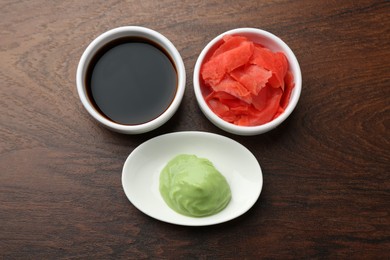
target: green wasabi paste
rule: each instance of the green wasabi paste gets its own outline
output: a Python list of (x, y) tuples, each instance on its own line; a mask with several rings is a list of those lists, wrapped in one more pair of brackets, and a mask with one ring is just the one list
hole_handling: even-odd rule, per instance
[(192, 155), (183, 154), (177, 156), (168, 162), (160, 174), (160, 183), (159, 187), (161, 195), (168, 206), (177, 212), (184, 215), (194, 217), (203, 217), (212, 215), (217, 213), (224, 209), (230, 201), (231, 197), (231, 190), (225, 178), (214, 166), (209, 160)]

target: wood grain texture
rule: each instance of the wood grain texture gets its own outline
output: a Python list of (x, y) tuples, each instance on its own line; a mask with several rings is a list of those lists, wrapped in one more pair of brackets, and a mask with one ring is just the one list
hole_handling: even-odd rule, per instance
[[(388, 259), (390, 255), (390, 142), (389, 138), (390, 116), (390, 5), (388, 1), (192, 1), (152, 0), (134, 1), (16, 1), (0, 0), (0, 259), (114, 258), (255, 259), (259, 258), (276, 259), (319, 258)], [(264, 174), (264, 186), (260, 199), (250, 211), (237, 219), (221, 225), (199, 228), (182, 227), (159, 222), (141, 213), (127, 201), (121, 186), (121, 169), (128, 154), (144, 141), (161, 134), (184, 130), (208, 131), (234, 138), (252, 151), (260, 163)], [(76, 91), (75, 76), (78, 60), (89, 42), (103, 32), (122, 25), (139, 25), (155, 29), (169, 38), (181, 53), (187, 70), (187, 88), (181, 108), (167, 124), (147, 134), (129, 136), (113, 133), (96, 124), (82, 107)], [(303, 78), (303, 90), (297, 108), (284, 124), (267, 134), (251, 137), (234, 136), (216, 128), (206, 119), (198, 108), (192, 88), (192, 73), (197, 57), (204, 46), (215, 36), (227, 30), (240, 27), (258, 27), (278, 35), (291, 47), (300, 62)]]

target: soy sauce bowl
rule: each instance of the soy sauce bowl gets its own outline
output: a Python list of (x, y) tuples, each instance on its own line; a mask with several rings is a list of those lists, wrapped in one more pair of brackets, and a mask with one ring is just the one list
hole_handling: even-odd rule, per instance
[[(290, 116), (297, 104), (301, 93), (302, 83), (302, 79), (300, 67), (297, 59), (293, 52), (286, 43), (272, 33), (256, 28), (238, 28), (220, 34), (207, 44), (200, 54), (196, 62), (193, 75), (193, 85), (196, 98), (199, 106), (204, 115), (216, 126), (225, 131), (231, 133), (238, 135), (249, 136), (265, 133), (277, 127)], [(220, 44), (225, 35), (243, 36), (255, 43), (258, 43), (274, 52), (283, 52), (288, 60), (289, 68), (294, 78), (295, 85), (291, 94), (289, 102), (283, 113), (271, 121), (262, 125), (252, 126), (241, 126), (225, 121), (213, 112), (206, 102), (204, 96), (206, 89), (200, 74), (202, 65), (212, 54)]]
[[(186, 73), (182, 58), (175, 46), (164, 36), (158, 32), (144, 27), (134, 26), (125, 26), (110, 30), (102, 34), (92, 41), (85, 50), (81, 57), (77, 68), (76, 79), (78, 94), (83, 106), (92, 117), (100, 124), (109, 129), (120, 133), (129, 134), (138, 134), (151, 131), (161, 126), (169, 120), (176, 112), (182, 100), (185, 90)], [(113, 119), (102, 111), (93, 95), (91, 95), (91, 89), (89, 76), (90, 66), (94, 66), (93, 64), (99, 57), (99, 53), (107, 46), (123, 38), (127, 38), (142, 39), (158, 47), (169, 59), (175, 70), (176, 76), (176, 90), (172, 96), (156, 115), (156, 116), (147, 120), (134, 123), (122, 122)], [(151, 102), (144, 93), (138, 100), (132, 96), (131, 103), (135, 100), (141, 104), (145, 104), (145, 109), (149, 105), (154, 105), (155, 102)], [(157, 99), (165, 93), (163, 88), (152, 93), (155, 101)], [(134, 116), (144, 111), (131, 111)], [(127, 101), (126, 96), (122, 97)], [(103, 95), (103, 103), (104, 97), (109, 95)], [(148, 76), (153, 78), (153, 75)]]

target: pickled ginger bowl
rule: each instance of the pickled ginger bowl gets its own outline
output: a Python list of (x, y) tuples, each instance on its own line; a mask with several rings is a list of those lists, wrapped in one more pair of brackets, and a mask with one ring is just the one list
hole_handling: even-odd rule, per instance
[(301, 93), (302, 83), (301, 70), (297, 59), (293, 52), (283, 40), (269, 32), (255, 28), (239, 28), (222, 33), (209, 42), (201, 52), (196, 62), (193, 77), (193, 83), (195, 95), (200, 108), (204, 114), (214, 125), (227, 132), (239, 135), (258, 135), (274, 129), (287, 119), (297, 105)]

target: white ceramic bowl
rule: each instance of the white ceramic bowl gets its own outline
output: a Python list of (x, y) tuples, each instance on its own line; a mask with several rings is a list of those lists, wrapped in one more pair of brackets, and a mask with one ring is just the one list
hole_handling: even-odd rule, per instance
[[(80, 99), (83, 105), (90, 115), (105, 127), (114, 131), (127, 134), (137, 134), (147, 132), (155, 129), (167, 122), (174, 114), (177, 110), (182, 100), (185, 89), (186, 74), (184, 64), (181, 56), (173, 44), (163, 35), (153, 30), (144, 27), (134, 26), (125, 26), (110, 30), (102, 34), (90, 43), (82, 55), (78, 65), (76, 77), (77, 88)], [(161, 115), (154, 119), (145, 123), (134, 125), (129, 125), (119, 124), (109, 120), (97, 111), (88, 97), (85, 82), (85, 78), (88, 66), (92, 58), (101, 47), (117, 38), (128, 37), (128, 36), (141, 37), (146, 38), (156, 43), (163, 48), (169, 54), (173, 61), (177, 71), (178, 81), (177, 90), (174, 98), (171, 104)]]
[[(255, 156), (246, 148), (236, 141), (220, 135), (204, 132), (190, 132), (178, 132), (162, 135), (148, 140), (133, 150), (125, 162), (122, 173), (122, 186), (127, 197), (132, 204), (141, 211), (154, 218), (166, 222), (180, 225), (193, 226), (202, 226), (218, 224), (231, 220), (247, 212), (259, 198), (263, 185), (263, 177), (261, 167)], [(159, 190), (159, 176), (167, 162), (179, 154), (190, 154), (209, 159), (213, 164), (224, 176), (228, 182), (231, 190), (232, 196), (231, 200), (225, 209), (214, 215), (199, 218), (181, 215), (170, 208), (163, 199)]]
[[(239, 135), (255, 135), (267, 132), (273, 129), (282, 123), (292, 112), (296, 106), (300, 96), (302, 84), (302, 79), (300, 67), (296, 57), (286, 43), (276, 36), (264, 30), (253, 28), (238, 28), (223, 33), (219, 35), (206, 45), (200, 54), (195, 65), (193, 77), (193, 82), (195, 94), (200, 108), (206, 117), (216, 126), (228, 132)], [(245, 36), (252, 41), (260, 44), (275, 52), (279, 51), (285, 54), (289, 64), (289, 69), (292, 73), (294, 78), (295, 86), (291, 94), (289, 103), (284, 112), (279, 116), (270, 122), (256, 126), (239, 126), (225, 121), (216, 115), (209, 107), (204, 99), (202, 92), (203, 86), (201, 86), (200, 75), (200, 70), (205, 58), (209, 51), (213, 51), (213, 46), (221, 41), (225, 34)]]

